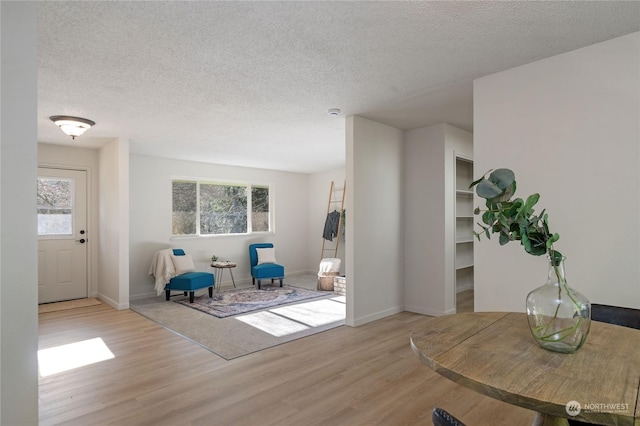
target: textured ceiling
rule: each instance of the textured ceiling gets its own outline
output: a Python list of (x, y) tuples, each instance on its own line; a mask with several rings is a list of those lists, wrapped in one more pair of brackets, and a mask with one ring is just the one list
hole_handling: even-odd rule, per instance
[[(98, 2), (52, 1), (39, 4), (38, 45), (38, 135), (41, 142), (97, 148), (116, 136), (130, 141), (131, 153), (307, 173), (344, 166), (344, 116), (359, 115), (404, 129), (445, 122), (472, 131), (472, 82), (475, 78), (640, 30), (640, 2), (354, 2), (239, 2), (146, 2)], [(97, 125), (72, 143), (47, 117), (58, 114), (76, 115), (94, 120)], [(326, 114), (329, 108), (341, 108), (342, 114), (336, 117)]]

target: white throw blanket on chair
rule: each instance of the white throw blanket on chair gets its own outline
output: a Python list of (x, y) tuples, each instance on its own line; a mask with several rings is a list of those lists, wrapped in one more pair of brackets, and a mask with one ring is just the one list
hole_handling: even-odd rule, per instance
[(176, 274), (175, 268), (171, 256), (173, 253), (173, 249), (164, 249), (155, 253), (148, 274), (155, 278), (155, 287), (158, 296), (162, 294), (166, 285)]

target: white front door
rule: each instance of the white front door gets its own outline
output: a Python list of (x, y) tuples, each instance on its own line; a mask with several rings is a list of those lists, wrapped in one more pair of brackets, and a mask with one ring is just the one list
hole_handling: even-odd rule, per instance
[(46, 303), (88, 297), (87, 262), (87, 230), (86, 226), (87, 202), (86, 171), (48, 168), (39, 168), (37, 185), (38, 233), (38, 285), (39, 303)]

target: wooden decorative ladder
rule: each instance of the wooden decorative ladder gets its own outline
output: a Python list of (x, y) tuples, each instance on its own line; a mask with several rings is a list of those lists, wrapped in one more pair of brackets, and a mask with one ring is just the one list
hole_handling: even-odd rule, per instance
[(329, 240), (322, 239), (322, 248), (320, 260), (326, 257), (325, 254), (333, 252), (333, 257), (336, 258), (340, 241), (342, 226), (346, 188), (346, 181), (344, 181), (342, 188), (336, 188), (333, 181), (331, 183), (328, 200), (327, 211), (327, 218), (332, 209), (332, 208), (340, 213), (340, 217), (338, 225), (338, 235), (331, 241), (336, 243), (331, 247), (332, 244), (327, 244)]

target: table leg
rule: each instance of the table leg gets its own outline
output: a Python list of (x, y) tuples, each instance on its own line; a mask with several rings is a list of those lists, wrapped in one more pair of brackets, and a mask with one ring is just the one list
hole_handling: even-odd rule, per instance
[(232, 271), (232, 268), (229, 268), (229, 272), (231, 276), (232, 280), (232, 282), (235, 289), (236, 287), (235, 282)]
[(223, 268), (216, 268), (216, 271), (217, 291), (219, 294), (222, 284)]
[(569, 424), (567, 419), (565, 418), (558, 417), (543, 413), (537, 412), (533, 422), (531, 426), (568, 426)]

